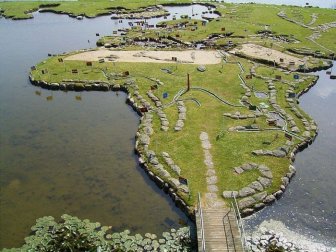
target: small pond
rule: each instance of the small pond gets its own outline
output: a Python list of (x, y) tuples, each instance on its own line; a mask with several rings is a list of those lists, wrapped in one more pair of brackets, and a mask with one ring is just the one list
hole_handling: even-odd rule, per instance
[(260, 99), (267, 99), (268, 98), (268, 94), (266, 92), (262, 92), (258, 91), (259, 92), (254, 92), (255, 97), (256, 97)]
[(286, 121), (278, 114), (280, 113), (274, 112), (268, 112), (268, 116), (271, 118), (276, 120), (276, 122), (277, 126), (284, 127), (286, 125)]

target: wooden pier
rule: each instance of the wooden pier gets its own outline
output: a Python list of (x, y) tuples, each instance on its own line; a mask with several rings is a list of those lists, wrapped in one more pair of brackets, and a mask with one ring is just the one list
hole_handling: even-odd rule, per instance
[(236, 213), (234, 208), (216, 207), (210, 207), (202, 208), (200, 203), (196, 215), (197, 234), (198, 240), (198, 251), (201, 252), (219, 251), (224, 252), (244, 252), (243, 243), (241, 237), (241, 232), (239, 228), (239, 224)]

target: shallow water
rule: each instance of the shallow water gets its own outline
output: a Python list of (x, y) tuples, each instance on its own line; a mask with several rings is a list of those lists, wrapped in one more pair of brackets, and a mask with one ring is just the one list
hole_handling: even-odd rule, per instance
[(284, 127), (286, 125), (286, 121), (276, 112), (269, 112), (268, 115), (272, 118), (276, 120), (277, 122), (276, 121), (277, 126)]
[(254, 92), (255, 97), (259, 98), (260, 99), (264, 99), (268, 98), (268, 94), (264, 92)]

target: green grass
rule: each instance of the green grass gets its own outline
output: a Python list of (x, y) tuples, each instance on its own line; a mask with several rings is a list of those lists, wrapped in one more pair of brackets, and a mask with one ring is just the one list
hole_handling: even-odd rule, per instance
[(3, 12), (2, 15), (8, 18), (23, 19), (31, 18), (33, 17), (30, 13), (38, 10), (40, 3), (36, 2), (1, 2), (0, 4), (0, 8)]
[[(295, 115), (290, 109), (288, 102), (286, 100), (286, 91), (291, 85), (295, 85), (295, 93), (299, 93), (317, 78), (314, 76), (307, 76), (299, 73), (300, 79), (304, 79), (304, 82), (298, 82), (293, 79), (293, 74), (284, 74), (283, 72), (262, 66), (257, 68), (257, 74), (264, 76), (268, 76), (273, 78), (277, 75), (279, 75), (283, 78), (281, 79), (290, 83), (288, 84), (279, 82), (275, 82), (275, 86), (277, 91), (277, 102), (287, 113), (293, 117), (297, 125), (301, 132), (304, 132), (305, 130), (304, 126), (301, 120), (298, 119)], [(259, 89), (263, 86), (266, 87), (266, 85), (264, 81), (257, 78), (254, 78), (256, 85)], [(304, 117), (309, 121), (311, 121), (311, 117), (302, 110), (297, 105), (296, 107)], [(264, 92), (267, 88), (262, 89)], [(254, 100), (258, 100), (255, 97)]]
[[(107, 80), (103, 73), (101, 69), (101, 65), (97, 62), (98, 63), (93, 63), (93, 68), (88, 68), (85, 62), (81, 62), (69, 61), (62, 63), (58, 62), (58, 57), (52, 57), (45, 62), (47, 63), (41, 62), (36, 66), (39, 70), (34, 73), (35, 78), (42, 78), (49, 82), (61, 82), (62, 80), (69, 79), (78, 80), (82, 79), (87, 80)], [(79, 73), (77, 74), (72, 74), (72, 69), (77, 69)], [(44, 70), (47, 69), (48, 73), (42, 75), (42, 70)]]
[[(219, 180), (218, 185), (220, 190), (219, 195), (225, 190), (231, 190), (238, 189), (249, 184), (260, 175), (256, 170), (238, 176), (233, 173), (233, 167), (238, 166), (251, 161), (269, 166), (274, 176), (273, 185), (266, 190), (272, 192), (278, 189), (281, 183), (281, 178), (288, 170), (289, 158), (257, 157), (250, 153), (255, 149), (274, 149), (285, 143), (284, 133), (272, 131), (263, 131), (256, 133), (243, 133), (226, 131), (231, 126), (257, 124), (263, 129), (268, 127), (264, 116), (256, 119), (234, 120), (223, 116), (224, 111), (232, 113), (239, 111), (244, 115), (252, 112), (245, 108), (236, 108), (223, 104), (208, 94), (192, 89), (181, 98), (195, 98), (201, 103), (200, 107), (191, 101), (186, 101), (187, 117), (183, 130), (175, 133), (174, 128), (178, 115), (176, 104), (164, 109), (170, 124), (170, 129), (166, 132), (160, 130), (160, 122), (158, 116), (154, 116), (153, 125), (154, 133), (151, 137), (150, 149), (154, 150), (158, 156), (163, 151), (168, 152), (176, 164), (182, 168), (181, 176), (188, 178), (191, 197), (182, 193), (179, 193), (189, 205), (195, 204), (198, 192), (206, 192), (205, 174), (207, 169), (204, 163), (204, 155), (199, 137), (201, 132), (208, 132), (212, 146), (211, 152)], [(66, 61), (59, 63), (57, 57), (52, 57), (37, 65), (37, 70), (32, 72), (33, 76), (37, 79), (41, 79), (51, 82), (61, 82), (66, 79), (85, 80), (101, 80), (108, 81), (102, 73), (102, 69), (108, 72), (120, 73), (126, 71), (130, 71), (130, 78), (134, 79), (139, 87), (140, 94), (149, 101), (146, 94), (153, 82), (146, 77), (153, 77), (160, 80), (165, 84), (154, 91), (155, 96), (160, 97), (164, 104), (168, 103), (179, 90), (186, 87), (186, 74), (190, 73), (192, 86), (202, 87), (212, 91), (221, 97), (235, 104), (239, 104), (239, 99), (243, 96), (245, 91), (240, 85), (238, 74), (240, 70), (237, 64), (227, 64), (207, 65), (207, 71), (202, 73), (196, 70), (197, 65), (178, 64), (130, 63), (94, 63), (92, 68), (87, 67), (84, 62), (76, 61)], [(260, 90), (267, 90), (265, 82), (253, 79), (255, 86)], [(248, 60), (239, 59), (247, 70), (253, 66)], [(261, 67), (260, 71), (264, 74), (272, 75), (268, 67)], [(168, 68), (172, 70), (174, 74), (167, 74), (159, 69)], [(124, 84), (125, 78), (110, 81), (114, 83)], [(282, 101), (283, 92), (278, 91), (280, 104), (286, 106)], [(161, 162), (169, 172), (177, 178), (161, 158)], [(263, 141), (270, 141), (276, 139), (271, 145), (264, 146)], [(162, 94), (167, 91), (170, 96), (166, 99), (162, 99)], [(48, 69), (48, 74), (41, 75), (41, 69)], [(78, 69), (79, 74), (72, 74), (71, 69)], [(252, 102), (261, 101), (256, 98), (251, 98)], [(300, 85), (304, 86), (309, 85), (308, 81)], [(130, 87), (131, 95), (134, 90)], [(222, 136), (217, 139), (218, 134)], [(276, 138), (277, 133), (280, 137)]]
[(335, 51), (336, 45), (336, 28), (332, 28), (327, 32), (325, 32), (321, 34), (322, 36), (318, 39), (317, 40), (318, 43), (321, 44), (327, 48), (333, 51)]
[(140, 8), (158, 4), (181, 3), (189, 3), (192, 1), (186, 0), (179, 1), (175, 0), (146, 0), (148, 1), (134, 0), (129, 1), (127, 0), (118, 0), (114, 1), (104, 0), (97, 0), (93, 1), (89, 0), (79, 0), (77, 1), (61, 2), (49, 1), (51, 2), (46, 1), (40, 2), (39, 1), (33, 2), (20, 1), (14, 2), (0, 2), (0, 8), (3, 12), (3, 16), (9, 18), (20, 19), (31, 18), (32, 16), (29, 12), (35, 11), (42, 5), (59, 3), (59, 5), (54, 7), (48, 7), (44, 9), (46, 9), (58, 12), (63, 12), (68, 14), (77, 15), (84, 15), (90, 17), (94, 17), (100, 15), (108, 14), (113, 8), (122, 7), (127, 10), (132, 11), (136, 10)]

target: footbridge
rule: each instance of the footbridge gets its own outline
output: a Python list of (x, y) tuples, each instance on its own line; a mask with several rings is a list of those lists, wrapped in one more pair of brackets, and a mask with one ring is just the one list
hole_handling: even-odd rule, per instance
[(231, 206), (232, 207), (220, 206), (202, 206), (201, 197), (199, 193), (198, 199), (198, 203), (196, 215), (197, 234), (198, 242), (198, 252), (210, 252), (214, 251), (227, 252), (244, 252), (245, 237), (243, 225), (235, 199)]

